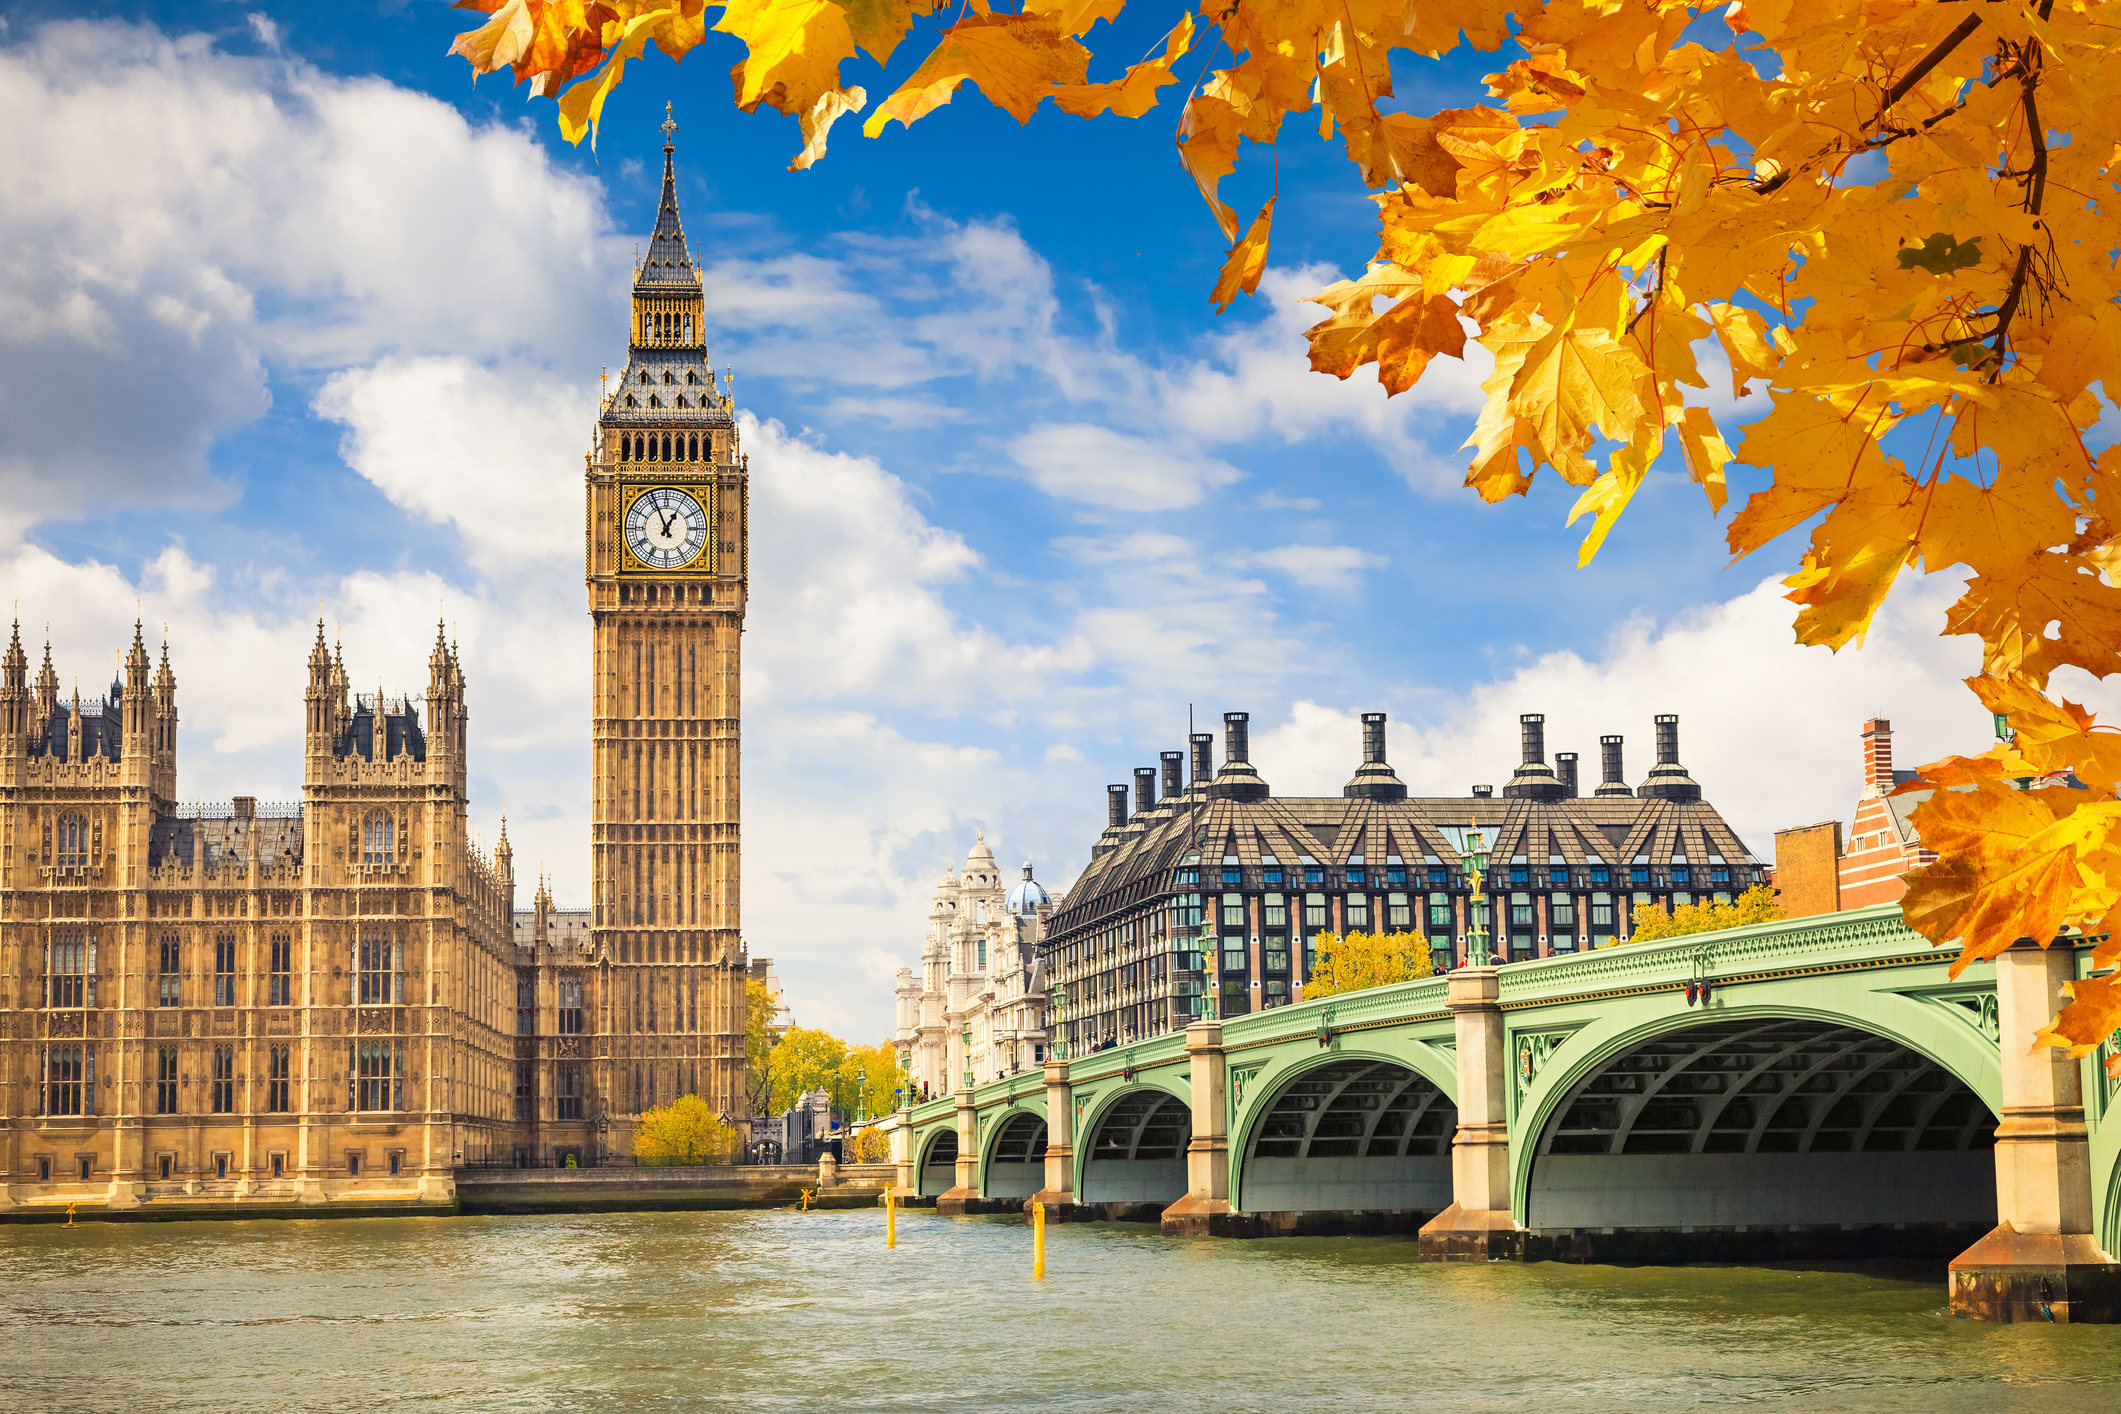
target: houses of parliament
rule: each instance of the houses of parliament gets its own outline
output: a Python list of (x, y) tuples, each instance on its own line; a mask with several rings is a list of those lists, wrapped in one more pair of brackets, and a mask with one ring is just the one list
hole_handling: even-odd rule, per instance
[(629, 1151), (640, 1113), (691, 1092), (742, 1128), (745, 957), (739, 929), (740, 642), (747, 590), (747, 477), (730, 396), (709, 371), (701, 283), (678, 217), (669, 122), (655, 231), (635, 273), (627, 366), (605, 389), (585, 469), (585, 575), (591, 624), (592, 896), (588, 909), (557, 910), (542, 880), (522, 910), (506, 828), (489, 854), (467, 830), (471, 692), (455, 649), (438, 630), (423, 694), (355, 694), (342, 655), (319, 630), (308, 660), (301, 800), (180, 805), (178, 681), (166, 642), (153, 662), (138, 627), (121, 672), (101, 701), (62, 696), (48, 644), (34, 678), (17, 630), (0, 675), (0, 1205), (309, 1204), (342, 1209), (450, 1201), (463, 1163), (591, 1164)]

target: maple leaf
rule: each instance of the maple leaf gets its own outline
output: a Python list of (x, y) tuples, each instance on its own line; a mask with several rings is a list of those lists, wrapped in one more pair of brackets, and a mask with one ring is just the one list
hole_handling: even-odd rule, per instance
[(1168, 34), (1163, 55), (1131, 66), (1118, 81), (1055, 86), (1052, 96), (1057, 107), (1076, 116), (1091, 118), (1109, 110), (1125, 117), (1138, 117), (1156, 104), (1158, 89), (1177, 80), (1171, 71), (1173, 63), (1189, 49), (1194, 31), (1191, 16), (1183, 14), (1178, 25)]
[(1901, 249), (1896, 256), (1901, 269), (1921, 268), (1939, 276), (1948, 276), (1959, 270), (1979, 264), (1982, 258), (1979, 236), (1961, 244), (1948, 232), (1937, 232), (1926, 238), (1921, 245)]
[(1269, 198), (1243, 239), (1231, 248), (1211, 298), (1220, 313), (1239, 293), (1250, 294), (1255, 292), (1266, 261), (1274, 198)]
[(1088, 49), (1048, 18), (991, 13), (965, 16), (943, 34), (925, 62), (865, 121), (864, 133), (874, 139), (894, 119), (908, 125), (950, 101), (958, 85), (971, 81), (996, 105), (1025, 124), (1040, 101), (1058, 85), (1081, 85), (1088, 65)]
[[(1308, 299), (1332, 309), (1333, 315), (1306, 330), (1312, 368), (1346, 378), (1359, 368), (1374, 363), (1388, 394), (1410, 387), (1437, 352), (1462, 357), (1465, 335), (1458, 321), (1456, 304), (1445, 294), (1428, 295), (1422, 277), (1395, 266), (1375, 266), (1359, 281), (1342, 281)], [(1394, 301), (1382, 314), (1372, 311), (1379, 297)]]
[[(2034, 1040), (2034, 1045), (2063, 1048), (2074, 1058), (2086, 1056), (2121, 1025), (2121, 976), (2064, 981), (2061, 991), (2072, 1000)], [(2110, 1074), (2121, 1074), (2121, 1069), (2110, 1059), (2108, 1069)]]

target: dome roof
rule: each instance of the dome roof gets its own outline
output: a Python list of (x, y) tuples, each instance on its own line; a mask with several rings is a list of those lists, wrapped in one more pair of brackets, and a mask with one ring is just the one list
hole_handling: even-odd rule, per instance
[(968, 870), (981, 864), (992, 864), (994, 856), (990, 847), (985, 844), (983, 832), (978, 835), (974, 848), (968, 853), (967, 860)]
[(1022, 867), (1022, 880), (1008, 891), (1005, 901), (1009, 912), (1020, 917), (1035, 915), (1038, 909), (1051, 903), (1047, 892), (1033, 877), (1033, 866), (1027, 861)]

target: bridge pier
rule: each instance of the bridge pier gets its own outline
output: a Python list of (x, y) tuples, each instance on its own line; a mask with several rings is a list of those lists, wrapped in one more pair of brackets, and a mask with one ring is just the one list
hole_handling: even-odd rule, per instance
[(1074, 1187), (1073, 1101), (1069, 1065), (1066, 1059), (1052, 1058), (1043, 1067), (1046, 1090), (1046, 1145), (1042, 1187), (1024, 1205), (1027, 1210), (1035, 1204), (1045, 1207), (1047, 1222), (1088, 1221), (1099, 1215), (1077, 1203)]
[(1462, 1261), (1507, 1260), (1524, 1258), (1527, 1233), (1514, 1220), (1511, 1205), (1508, 1120), (1506, 1109), (1507, 1064), (1497, 968), (1459, 968), (1448, 974), (1446, 999), (1455, 1024), (1459, 1123), (1451, 1147), (1453, 1200), (1450, 1206), (1420, 1229), (1417, 1248), (1423, 1260)]
[(983, 1211), (978, 1186), (979, 1153), (978, 1140), (979, 1130), (973, 1088), (961, 1088), (955, 1092), (955, 1121), (957, 1144), (953, 1186), (937, 1197), (936, 1210), (941, 1216), (962, 1216), (969, 1212)]
[(1953, 1313), (1993, 1321), (2121, 1323), (2121, 1266), (2100, 1247), (2096, 1236), (2080, 1062), (2050, 1047), (2029, 1048), (2028, 1042), (2055, 1016), (2061, 984), (2074, 978), (2074, 948), (2064, 941), (2048, 949), (2024, 940), (1996, 959), (1996, 986), (2002, 1057), (2002, 1110), (1995, 1137), (1998, 1226), (1950, 1263), (1950, 1303)]
[(1186, 1051), (1189, 1062), (1191, 1137), (1187, 1150), (1188, 1193), (1163, 1211), (1160, 1226), (1165, 1236), (1251, 1236), (1243, 1215), (1234, 1212), (1230, 1203), (1227, 1098), (1227, 1060), (1222, 1041), (1222, 1024), (1218, 1019), (1192, 1022), (1186, 1029)]

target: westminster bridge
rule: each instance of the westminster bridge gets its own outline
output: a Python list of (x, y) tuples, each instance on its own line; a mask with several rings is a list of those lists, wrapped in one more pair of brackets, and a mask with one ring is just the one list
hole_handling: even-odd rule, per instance
[(892, 1133), (900, 1196), (958, 1214), (1045, 1205), (1052, 1218), (1157, 1220), (1173, 1236), (1416, 1231), (1425, 1258), (1641, 1262), (1804, 1260), (1876, 1256), (1951, 1256), (1954, 1309), (1994, 1319), (2121, 1320), (2121, 1271), (2106, 1254), (2121, 1235), (2121, 1122), (2103, 1123), (2117, 1092), (2096, 1055), (2079, 1061), (2027, 1044), (2058, 1008), (2060, 984), (2089, 970), (2089, 944), (2021, 947), (1950, 978), (1951, 951), (1934, 948), (1887, 906), (1477, 969), (1249, 1014), (1070, 1059), (898, 1113)]

